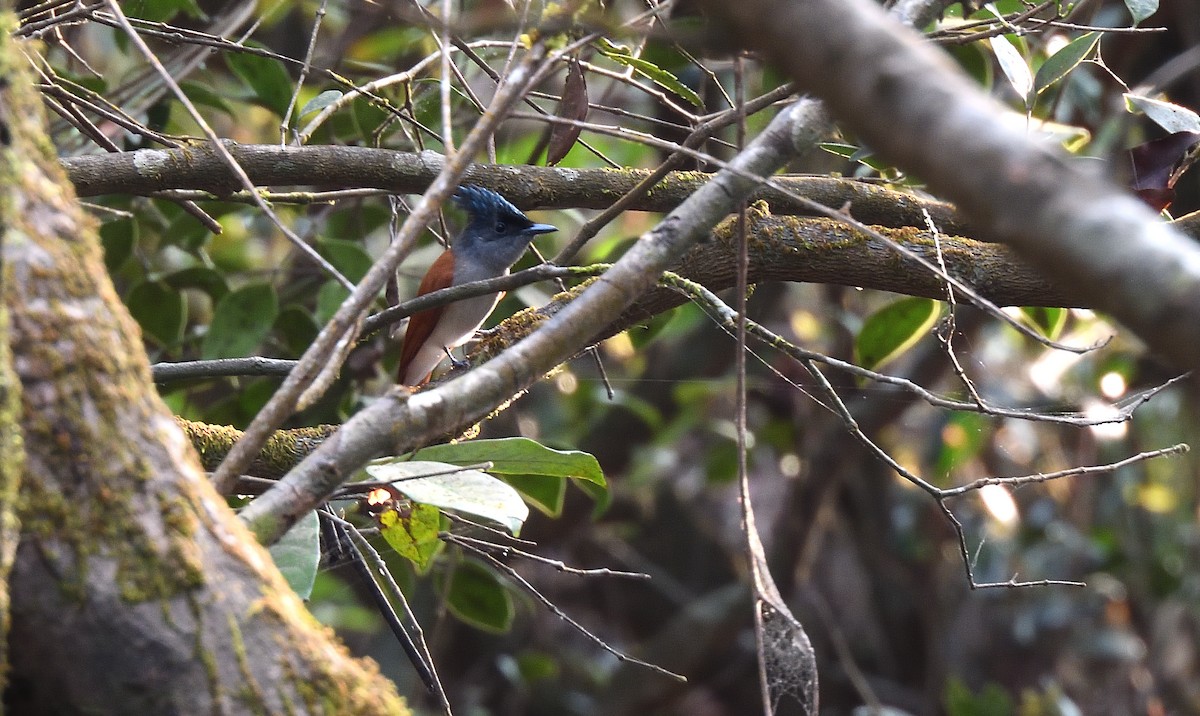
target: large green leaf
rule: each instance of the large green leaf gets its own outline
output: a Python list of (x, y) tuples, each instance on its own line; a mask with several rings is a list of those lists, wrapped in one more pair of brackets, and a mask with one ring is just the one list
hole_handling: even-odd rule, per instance
[[(273, 111), (281, 117), (286, 113), (293, 90), (293, 81), (281, 62), (276, 59), (243, 53), (226, 53), (226, 60), (232, 70), (253, 91), (254, 99), (263, 106)], [(249, 47), (254, 43), (247, 43)]]
[(317, 293), (316, 320), (323, 325), (329, 321), (344, 301), (349, 297), (350, 293), (346, 287), (334, 280), (329, 280), (321, 286)]
[(325, 239), (318, 242), (317, 247), (318, 252), (351, 281), (360, 281), (370, 268), (373, 262), (371, 258), (358, 243), (335, 239)]
[(447, 473), (457, 467), (443, 462), (411, 461), (398, 458), (386, 458), (370, 462), (363, 470), (370, 479), (390, 482), (396, 490), (415, 502), (481, 517), (501, 525), (517, 535), (528, 516), (528, 507), (514, 488), (489, 474), (475, 470), (461, 470), (438, 475), (433, 473)]
[(589, 481), (602, 486), (606, 485), (604, 475), (595, 457), (588, 453), (580, 451), (563, 451), (552, 449), (526, 437), (478, 440), (428, 447), (419, 451), (418, 456), (423, 460), (434, 460), (455, 465), (468, 465), (486, 462), (493, 463), (488, 472), (503, 475), (536, 475), (573, 478)]
[(413, 562), (419, 572), (423, 572), (428, 569), (441, 544), (438, 537), (441, 527), (441, 514), (435, 506), (416, 503), (406, 503), (397, 508), (390, 506), (384, 509), (377, 517), (381, 534), (388, 543), (397, 553)]
[(273, 287), (268, 284), (251, 284), (228, 294), (217, 303), (213, 318), (202, 344), (202, 355), (207, 359), (242, 357), (251, 355), (268, 335), (278, 313), (278, 300)]
[(1050, 57), (1038, 68), (1034, 81), (1034, 92), (1039, 94), (1047, 88), (1064, 77), (1092, 53), (1099, 41), (1100, 35), (1094, 32), (1088, 32), (1073, 40)]
[(296, 305), (291, 305), (283, 308), (277, 319), (273, 330), (287, 348), (292, 357), (299, 357), (315, 339), (320, 329), (307, 309)]
[(129, 218), (122, 218), (106, 222), (100, 227), (100, 236), (104, 251), (104, 258), (106, 266), (110, 274), (116, 273), (132, 255), (138, 232), (138, 223)]
[(931, 299), (911, 297), (898, 300), (882, 308), (867, 318), (856, 340), (856, 349), (857, 362), (863, 367), (874, 370), (879, 368), (898, 357), (910, 348), (933, 327), (940, 313), (940, 303)]
[(164, 283), (177, 290), (187, 288), (194, 288), (203, 291), (215, 302), (219, 302), (229, 291), (224, 277), (220, 272), (207, 267), (197, 266), (178, 271), (163, 278)]
[(457, 565), (451, 577), (446, 596), (449, 610), (461, 620), (484, 630), (499, 633), (509, 631), (515, 615), (515, 608), (511, 594), (493, 571), (472, 560), (465, 560)]
[(567, 483), (566, 478), (556, 478), (539, 475), (505, 475), (502, 479), (520, 493), (527, 501), (548, 516), (555, 517), (560, 516), (564, 502)]
[(294, 591), (303, 599), (309, 599), (315, 580), (320, 556), (319, 533), (319, 518), (314, 510), (293, 525), (279, 541), (269, 547), (269, 551), (276, 565)]
[(231, 117), (235, 116), (233, 111), (223, 97), (204, 84), (193, 82), (182, 82), (181, 87), (187, 96), (194, 104), (211, 107), (220, 111)]
[(160, 282), (144, 282), (136, 285), (131, 289), (126, 299), (130, 312), (137, 321), (146, 335), (163, 347), (175, 346), (181, 341), (187, 316), (186, 305), (179, 293)]

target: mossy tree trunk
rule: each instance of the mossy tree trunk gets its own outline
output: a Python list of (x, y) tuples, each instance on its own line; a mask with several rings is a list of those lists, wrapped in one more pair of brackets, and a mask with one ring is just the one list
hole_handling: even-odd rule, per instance
[[(11, 325), (7, 335), (20, 388), (6, 380), (4, 351), (0, 351), (0, 508), (8, 507), (23, 456), (18, 510), (22, 527), (7, 585), (11, 597), (10, 676), (5, 702), (11, 713), (337, 713), (408, 713), (400, 697), (372, 663), (351, 658), (286, 585), (270, 559), (211, 488), (190, 445), (154, 390), (138, 332), (106, 276), (95, 227), (81, 211), (44, 134), (44, 116), (18, 45), (11, 38), (13, 16), (0, 13), (0, 172), (5, 302)], [(0, 511), (0, 571), (13, 551), (13, 519)], [(18, 418), (25, 439), (22, 452), (13, 427)], [(6, 408), (19, 395), (19, 411)]]

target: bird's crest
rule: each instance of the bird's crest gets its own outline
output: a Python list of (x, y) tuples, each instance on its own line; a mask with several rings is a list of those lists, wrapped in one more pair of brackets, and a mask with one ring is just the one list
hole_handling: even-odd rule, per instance
[(459, 187), (454, 196), (455, 202), (469, 214), (472, 219), (492, 216), (498, 214), (506, 214), (518, 217), (525, 218), (523, 213), (498, 193), (492, 190), (475, 185), (466, 184)]

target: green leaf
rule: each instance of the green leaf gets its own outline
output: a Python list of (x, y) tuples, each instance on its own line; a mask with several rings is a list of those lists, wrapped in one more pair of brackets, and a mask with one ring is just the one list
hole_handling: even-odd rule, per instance
[(174, 18), (181, 11), (194, 18), (203, 18), (207, 17), (194, 0), (154, 0), (144, 2), (126, 3), (130, 16), (154, 22), (165, 22)]
[(396, 458), (385, 458), (373, 461), (362, 469), (370, 479), (391, 482), (394, 489), (415, 502), (481, 517), (504, 526), (514, 535), (518, 534), (530, 512), (517, 490), (489, 474), (476, 470), (467, 470), (425, 477), (432, 474), (452, 470), (457, 466), (441, 462), (411, 461)]
[(322, 325), (329, 321), (341, 305), (350, 295), (349, 290), (336, 281), (330, 280), (321, 286), (317, 295), (317, 303), (315, 315), (317, 322)]
[(133, 248), (136, 243), (138, 232), (138, 224), (130, 218), (122, 218), (104, 223), (100, 228), (100, 235), (104, 251), (104, 258), (105, 264), (110, 274), (116, 273), (132, 255)]
[(1021, 307), (1021, 311), (1023, 315), (1038, 331), (1051, 340), (1056, 340), (1061, 334), (1069, 314), (1067, 309), (1059, 307)]
[(210, 107), (219, 110), (232, 117), (234, 113), (223, 97), (205, 85), (194, 82), (182, 82), (181, 88), (189, 99), (195, 104)]
[(172, 288), (178, 290), (189, 288), (199, 289), (209, 296), (213, 301), (218, 302), (230, 292), (222, 274), (214, 269), (199, 266), (181, 270), (164, 277), (163, 281)]
[(441, 527), (441, 515), (436, 507), (417, 503), (401, 504), (400, 509), (389, 507), (379, 514), (378, 519), (381, 534), (387, 542), (397, 553), (413, 562), (419, 571), (423, 572), (428, 568), (441, 545), (438, 535)]
[(281, 339), (283, 343), (293, 357), (299, 357), (312, 344), (319, 332), (319, 328), (312, 316), (304, 307), (292, 305), (284, 308), (276, 320), (273, 330)]
[(446, 596), (448, 606), (451, 612), (462, 621), (489, 632), (502, 633), (510, 629), (515, 616), (515, 607), (510, 593), (491, 570), (469, 558), (458, 564), (451, 577)]
[(187, 314), (186, 305), (179, 293), (160, 282), (142, 282), (133, 287), (126, 298), (126, 303), (132, 315), (141, 327), (144, 333), (162, 347), (176, 346), (182, 340)]
[[(293, 87), (293, 81), (281, 62), (272, 58), (243, 53), (230, 53), (225, 55), (226, 61), (233, 72), (252, 90), (255, 100), (281, 117), (285, 114), (290, 103)], [(247, 47), (255, 47), (255, 43), (247, 43)]]
[(931, 299), (911, 297), (898, 300), (877, 311), (866, 319), (856, 341), (857, 362), (863, 367), (874, 370), (880, 368), (902, 354), (912, 346), (933, 327), (940, 313), (940, 303)]
[(990, 44), (1003, 73), (1021, 98), (1027, 103), (1032, 96), (1033, 80), (1028, 64), (1025, 59), (1006, 37), (1000, 35), (990, 39)]
[(278, 302), (274, 288), (268, 284), (251, 284), (228, 294), (217, 303), (211, 324), (203, 340), (201, 352), (205, 359), (243, 357), (251, 355), (269, 334), (278, 313)]
[(566, 490), (567, 482), (566, 478), (550, 478), (539, 475), (506, 475), (502, 479), (516, 490), (531, 504), (548, 516), (555, 517), (561, 516)]
[(864, 165), (881, 173), (890, 172), (893, 168), (881, 160), (875, 158), (872, 151), (865, 147), (860, 147), (856, 145), (833, 142), (825, 142), (817, 144), (821, 149), (835, 155), (843, 157), (849, 160)]
[(946, 713), (950, 716), (1010, 716), (1017, 712), (1012, 699), (1002, 687), (993, 682), (989, 683), (977, 694), (973, 694), (959, 678), (951, 678), (946, 686), (943, 697)]
[(576, 481), (575, 485), (595, 502), (592, 512), (593, 518), (598, 518), (606, 512), (612, 501), (612, 495), (610, 491), (605, 488), (590, 482), (584, 481)]
[(1131, 112), (1135, 108), (1146, 114), (1151, 120), (1170, 133), (1187, 132), (1200, 132), (1200, 115), (1185, 107), (1172, 103), (1130, 93), (1124, 95)]
[(459, 465), (466, 465), (490, 462), (494, 465), (488, 472), (504, 475), (538, 475), (554, 477), (568, 477), (589, 481), (601, 486), (606, 486), (604, 475), (595, 457), (586, 452), (554, 450), (527, 438), (503, 438), (468, 441), (451, 445), (438, 445), (425, 448), (419, 451), (419, 458)]
[(325, 239), (318, 242), (316, 247), (319, 254), (329, 262), (352, 282), (359, 282), (374, 262), (358, 243), (343, 240), (331, 239)]
[(298, 116), (303, 117), (311, 113), (319, 111), (339, 100), (343, 96), (343, 92), (336, 90), (325, 90), (308, 101), (299, 112)]
[(1159, 6), (1159, 0), (1125, 0), (1125, 4), (1131, 15), (1135, 25), (1139, 24), (1157, 11)]
[(319, 519), (315, 511), (310, 511), (307, 515), (300, 519), (279, 541), (267, 548), (276, 565), (294, 591), (303, 599), (309, 599), (315, 580), (320, 556), (319, 533)]
[(1049, 58), (1038, 68), (1034, 81), (1034, 93), (1039, 94), (1047, 88), (1060, 80), (1076, 67), (1093, 52), (1100, 38), (1100, 34), (1093, 32), (1088, 32), (1073, 40)]
[(631, 68), (650, 79), (660, 86), (672, 92), (697, 107), (704, 107), (700, 97), (694, 90), (684, 84), (672, 73), (646, 60), (632, 55), (626, 47), (615, 45), (602, 37), (596, 45), (600, 52), (613, 61)]

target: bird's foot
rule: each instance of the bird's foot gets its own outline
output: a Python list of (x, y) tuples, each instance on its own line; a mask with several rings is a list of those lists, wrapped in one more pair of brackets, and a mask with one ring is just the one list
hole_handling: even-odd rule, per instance
[(449, 348), (443, 347), (445, 352), (450, 361), (452, 369), (457, 370), (465, 370), (471, 366), (468, 360), (456, 358)]

